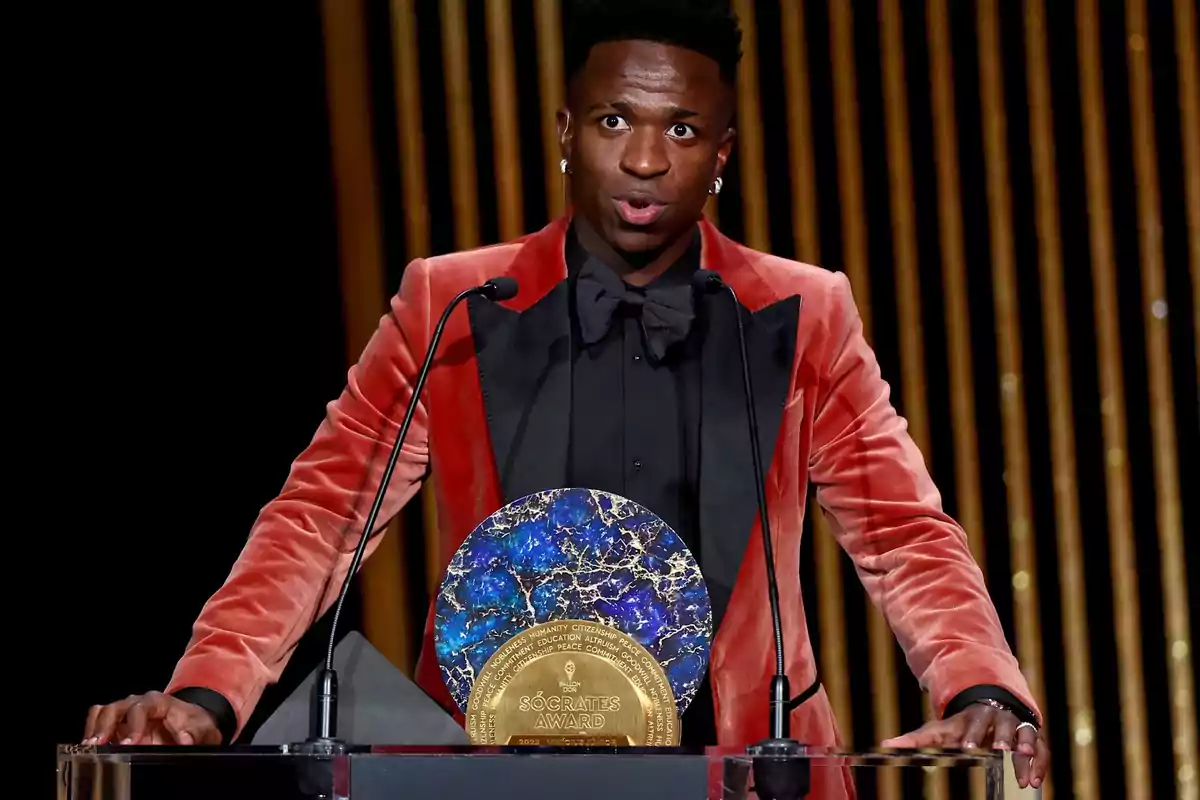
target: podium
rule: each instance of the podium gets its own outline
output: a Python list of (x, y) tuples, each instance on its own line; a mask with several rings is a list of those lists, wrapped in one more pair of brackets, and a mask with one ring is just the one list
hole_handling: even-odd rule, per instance
[[(406, 800), (410, 798), (476, 798), (480, 800), (612, 800), (677, 800), (755, 800), (752, 760), (737, 748), (511, 748), (456, 746), (354, 746), (337, 755), (309, 755), (290, 745), (208, 748), (62, 745), (57, 750), (57, 800), (146, 800), (150, 798), (240, 800), (247, 798), (281, 800)], [(943, 772), (949, 797), (994, 800), (1004, 798), (1004, 763), (1000, 752), (951, 750), (889, 751), (854, 753), (814, 747), (798, 758), (811, 780), (810, 799), (876, 797), (883, 782), (899, 787), (899, 797), (926, 797), (925, 784), (937, 772)]]

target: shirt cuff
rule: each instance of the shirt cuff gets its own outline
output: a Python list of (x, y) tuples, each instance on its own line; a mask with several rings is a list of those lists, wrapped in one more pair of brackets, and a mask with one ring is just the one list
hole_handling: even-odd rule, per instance
[(1021, 701), (1009, 691), (1001, 687), (993, 685), (978, 685), (967, 688), (954, 697), (947, 705), (942, 718), (949, 717), (964, 710), (970, 705), (981, 701), (990, 700), (1001, 703), (1009, 708), (1015, 716), (1023, 722), (1027, 722), (1036, 726), (1040, 726), (1040, 722), (1033, 712)]
[(170, 693), (173, 697), (202, 708), (210, 713), (214, 720), (221, 737), (222, 744), (228, 745), (232, 740), (237, 728), (237, 718), (231, 703), (221, 694), (213, 690), (202, 687), (185, 687)]

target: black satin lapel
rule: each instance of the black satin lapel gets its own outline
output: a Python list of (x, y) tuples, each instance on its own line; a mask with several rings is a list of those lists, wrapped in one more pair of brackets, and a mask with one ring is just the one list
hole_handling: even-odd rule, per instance
[(567, 281), (563, 281), (525, 312), (517, 312), (474, 295), (467, 301), (490, 439), (502, 496), (507, 503), (538, 491), (562, 487), (566, 479), (566, 464), (569, 433), (570, 392), (570, 339)]
[(794, 363), (798, 318), (801, 305), (801, 297), (794, 295), (764, 308), (750, 316), (746, 330), (748, 358), (752, 384), (755, 396), (755, 407), (760, 436), (759, 441), (765, 469), (769, 470), (773, 457), (788, 397)]
[[(727, 607), (758, 512), (734, 308), (729, 295), (721, 293), (704, 298), (705, 333), (701, 371), (700, 535), (702, 568), (712, 601), (715, 630)], [(793, 366), (800, 298), (793, 295), (752, 315), (742, 310), (764, 469), (769, 472), (786, 402)]]

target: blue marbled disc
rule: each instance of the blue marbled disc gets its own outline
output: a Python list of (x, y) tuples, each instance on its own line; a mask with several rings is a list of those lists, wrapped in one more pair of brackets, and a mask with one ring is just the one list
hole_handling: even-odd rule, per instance
[(465, 711), (474, 680), (492, 654), (510, 638), (540, 623), (569, 619), (599, 621), (630, 635), (651, 653), (665, 670), (681, 716), (702, 682), (708, 663), (712, 633), (712, 617), (709, 596), (697, 562), (679, 536), (657, 516), (629, 499), (596, 490), (569, 488), (540, 492), (515, 501), (484, 520), (466, 539), (449, 564), (435, 603), (435, 646), (442, 675), (458, 707)]

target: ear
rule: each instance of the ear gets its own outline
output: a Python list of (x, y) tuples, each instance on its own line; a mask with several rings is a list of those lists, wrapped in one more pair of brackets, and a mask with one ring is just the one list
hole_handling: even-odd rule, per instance
[(714, 179), (720, 176), (731, 153), (736, 137), (736, 131), (733, 127), (729, 127), (722, 138), (718, 148), (716, 162), (716, 169), (714, 175)]
[(574, 128), (572, 122), (572, 117), (569, 109), (564, 106), (556, 112), (557, 131), (560, 142), (560, 148), (561, 156), (569, 161), (572, 159)]

